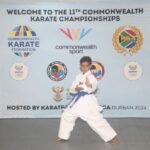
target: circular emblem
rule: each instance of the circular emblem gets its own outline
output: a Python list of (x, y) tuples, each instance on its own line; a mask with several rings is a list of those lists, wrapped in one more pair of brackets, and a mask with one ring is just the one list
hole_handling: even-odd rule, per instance
[(143, 73), (142, 68), (140, 64), (136, 62), (130, 62), (126, 64), (124, 68), (124, 73), (127, 79), (131, 80), (135, 80), (139, 79), (142, 75)]
[(141, 48), (143, 44), (143, 36), (139, 29), (137, 27), (131, 26), (123, 26), (119, 28), (118, 28), (114, 34), (113, 37), (113, 44), (118, 53), (122, 53), (125, 54), (130, 53), (128, 54), (132, 55), (136, 53), (138, 53)]
[(33, 54), (34, 50), (35, 52), (38, 47), (39, 49), (39, 38), (37, 36), (36, 32), (34, 31), (29, 27), (24, 25), (20, 25), (20, 26), (15, 27), (10, 33), (8, 40), (8, 46), (14, 53), (16, 55), (20, 57), (27, 57)]
[(104, 76), (105, 71), (104, 67), (101, 63), (97, 61), (93, 61), (92, 63), (91, 70), (92, 73), (96, 78), (97, 79), (99, 80), (103, 78), (102, 77)]
[(13, 64), (10, 69), (10, 73), (11, 77), (15, 80), (23, 80), (27, 78), (29, 71), (28, 72), (28, 67), (24, 64), (20, 62)]
[(59, 61), (55, 61), (55, 62), (50, 63), (47, 69), (47, 74), (50, 79), (55, 81), (59, 81), (64, 79), (66, 77), (67, 73), (67, 69), (64, 63), (63, 63)]

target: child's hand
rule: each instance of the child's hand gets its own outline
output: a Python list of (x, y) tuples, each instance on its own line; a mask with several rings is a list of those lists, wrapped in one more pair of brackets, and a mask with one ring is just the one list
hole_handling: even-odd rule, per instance
[(92, 88), (92, 84), (90, 82), (89, 78), (87, 76), (86, 79), (85, 85), (88, 87)]
[(78, 85), (75, 87), (76, 92), (77, 91), (79, 91), (84, 89)]

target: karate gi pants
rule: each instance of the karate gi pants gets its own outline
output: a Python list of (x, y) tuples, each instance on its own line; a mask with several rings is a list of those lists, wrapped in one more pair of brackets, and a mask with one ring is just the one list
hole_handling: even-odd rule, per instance
[(100, 106), (99, 105), (95, 96), (95, 95), (91, 94), (93, 95), (86, 95), (80, 98), (70, 109), (69, 105), (63, 112), (61, 117), (59, 130), (58, 137), (62, 139), (68, 140), (70, 137), (75, 124), (76, 119), (79, 118), (83, 120), (88, 123), (88, 124), (102, 139), (106, 142), (107, 142), (113, 139), (117, 134), (100, 112), (102, 111), (102, 107)]

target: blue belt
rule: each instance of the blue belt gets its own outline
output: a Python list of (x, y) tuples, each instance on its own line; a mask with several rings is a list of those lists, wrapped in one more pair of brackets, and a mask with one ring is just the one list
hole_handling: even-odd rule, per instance
[[(73, 97), (72, 100), (65, 106), (65, 108), (68, 107), (70, 105), (70, 108), (72, 108), (73, 106), (80, 99), (80, 97), (85, 96), (85, 95), (89, 95), (94, 93), (88, 93), (89, 92), (79, 91), (79, 92), (77, 92), (77, 93), (73, 94)], [(72, 105), (70, 105), (72, 103)], [(72, 102), (73, 102), (73, 103)]]

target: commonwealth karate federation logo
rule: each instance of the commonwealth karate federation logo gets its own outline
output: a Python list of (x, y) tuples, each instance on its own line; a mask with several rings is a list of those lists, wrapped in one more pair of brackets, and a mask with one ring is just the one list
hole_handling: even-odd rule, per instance
[(22, 25), (15, 27), (10, 33), (10, 37), (8, 39), (8, 47), (13, 51), (15, 55), (22, 57), (26, 57), (32, 55), (34, 51), (36, 51), (37, 48), (39, 48), (39, 38), (37, 36), (36, 32), (34, 31), (29, 27)]
[(91, 70), (92, 74), (99, 80), (103, 78), (105, 71), (104, 67), (101, 63), (97, 61), (93, 61), (92, 63)]
[(55, 61), (51, 63), (50, 63), (47, 69), (47, 74), (50, 79), (55, 81), (59, 81), (63, 80), (66, 76), (67, 74), (67, 69), (65, 64), (59, 61)]
[(75, 29), (71, 28), (68, 28), (64, 29), (60, 28), (60, 29), (62, 32), (63, 33), (67, 36), (65, 37), (68, 37), (70, 40), (75, 41), (79, 41), (85, 37), (92, 29), (92, 28), (85, 29), (85, 28), (80, 29), (80, 28)]
[(130, 54), (131, 55), (135, 54), (139, 52), (143, 44), (143, 36), (141, 32), (137, 27), (133, 26), (123, 26), (119, 28), (118, 28), (114, 34), (113, 37), (113, 44), (118, 53), (126, 54)]

